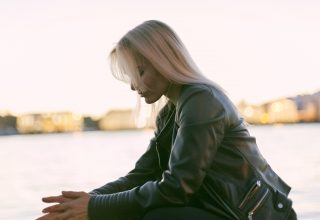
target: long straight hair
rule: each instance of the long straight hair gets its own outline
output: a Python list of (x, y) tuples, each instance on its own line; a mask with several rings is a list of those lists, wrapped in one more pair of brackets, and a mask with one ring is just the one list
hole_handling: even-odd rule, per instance
[(162, 75), (172, 83), (181, 85), (198, 83), (210, 85), (223, 92), (223, 89), (218, 85), (204, 76), (191, 57), (189, 53), (177, 34), (169, 26), (162, 22), (155, 20), (150, 20), (144, 22), (128, 32), (123, 36), (110, 53), (110, 57), (111, 71), (115, 78), (130, 83), (136, 88), (141, 87), (139, 72), (138, 67), (146, 60)]

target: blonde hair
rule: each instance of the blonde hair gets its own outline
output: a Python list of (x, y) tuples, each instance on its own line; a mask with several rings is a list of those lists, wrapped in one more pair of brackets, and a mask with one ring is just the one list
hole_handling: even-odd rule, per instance
[(156, 70), (173, 84), (191, 84), (196, 83), (209, 84), (222, 91), (221, 87), (204, 76), (199, 69), (191, 57), (185, 46), (175, 32), (169, 26), (162, 22), (155, 20), (150, 20), (144, 22), (128, 32), (123, 36), (110, 53), (111, 72), (118, 79), (132, 84), (136, 89), (138, 86), (141, 88), (138, 66), (143, 65), (144, 60), (150, 63)]

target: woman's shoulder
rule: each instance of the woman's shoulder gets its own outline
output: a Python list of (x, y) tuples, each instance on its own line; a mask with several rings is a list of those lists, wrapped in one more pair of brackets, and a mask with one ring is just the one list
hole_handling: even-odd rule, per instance
[(220, 102), (224, 102), (223, 98), (224, 99), (228, 99), (224, 93), (221, 89), (214, 86), (215, 85), (202, 84), (198, 83), (196, 84), (191, 84), (183, 85), (180, 94), (179, 99), (177, 104), (177, 108), (178, 108), (182, 107), (185, 103), (193, 97), (201, 97), (205, 100), (209, 102), (211, 101)]
[(181, 112), (182, 108), (183, 110), (186, 105), (188, 108), (192, 108), (197, 111), (211, 110), (214, 111), (219, 110), (224, 111), (229, 115), (234, 115), (234, 114), (238, 115), (237, 109), (233, 103), (223, 90), (217, 86), (213, 85), (203, 84), (189, 84), (184, 86), (181, 90), (179, 99), (177, 103), (176, 110), (177, 112)]
[(224, 115), (225, 118), (229, 125), (238, 124), (242, 117), (237, 108), (221, 88), (217, 87), (213, 85), (201, 84), (191, 84), (189, 85), (184, 85), (181, 90), (179, 99), (177, 103), (176, 110), (177, 114), (181, 115), (183, 112), (198, 120), (209, 118), (213, 118), (219, 115)]
[(181, 94), (185, 94), (190, 93), (199, 92), (203, 91), (202, 92), (208, 91), (207, 92), (211, 90), (213, 87), (214, 86), (200, 83), (194, 83), (192, 84), (187, 84), (183, 85), (181, 90)]
[(219, 92), (214, 86), (203, 84), (192, 84), (190, 85), (185, 85), (181, 90), (176, 109), (177, 114), (175, 119), (180, 126), (187, 125), (193, 125), (206, 123), (218, 120), (225, 120), (226, 115), (225, 113), (226, 111), (225, 106), (219, 96), (220, 96)]

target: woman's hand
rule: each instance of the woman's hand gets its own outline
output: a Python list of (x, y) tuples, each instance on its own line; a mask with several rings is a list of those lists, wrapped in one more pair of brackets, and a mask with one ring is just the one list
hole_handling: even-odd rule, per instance
[(84, 192), (64, 191), (63, 190), (62, 195), (42, 198), (45, 203), (58, 203), (60, 204), (53, 205), (43, 209), (43, 213), (48, 213), (36, 220), (88, 220), (88, 205), (90, 197), (89, 193)]

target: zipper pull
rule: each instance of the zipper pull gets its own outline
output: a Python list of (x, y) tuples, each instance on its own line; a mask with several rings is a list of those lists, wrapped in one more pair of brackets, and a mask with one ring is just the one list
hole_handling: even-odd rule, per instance
[(252, 211), (248, 213), (248, 220), (252, 220), (253, 218), (252, 219), (253, 213)]
[(160, 154), (158, 147), (158, 141), (156, 141), (156, 149), (158, 160), (158, 164), (160, 169), (162, 169), (161, 161)]

